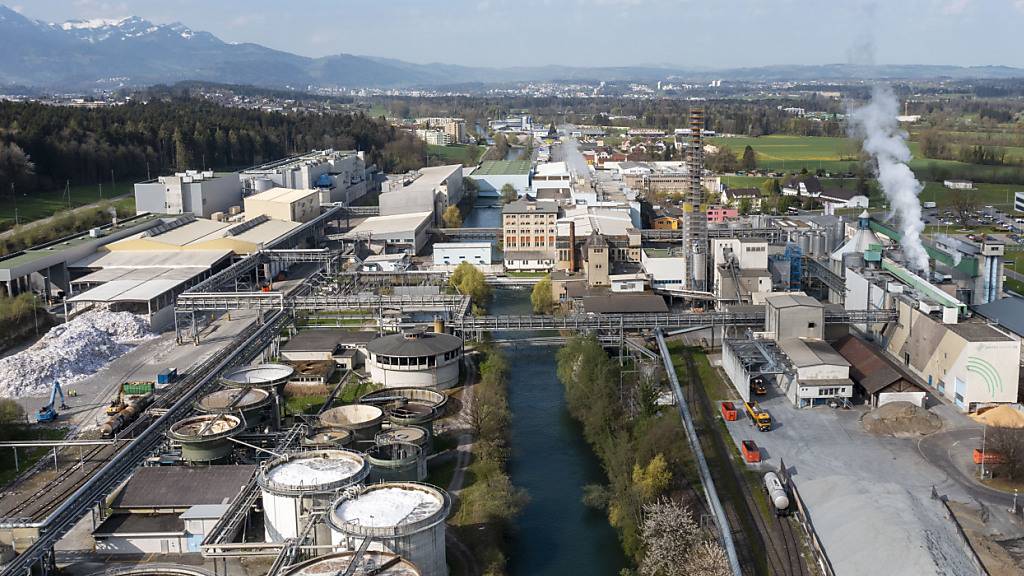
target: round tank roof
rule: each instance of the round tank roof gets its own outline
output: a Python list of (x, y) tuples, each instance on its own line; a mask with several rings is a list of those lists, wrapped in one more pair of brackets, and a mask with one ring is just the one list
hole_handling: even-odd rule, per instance
[(90, 576), (215, 576), (212, 572), (206, 570), (199, 567), (172, 564), (154, 563), (143, 564), (113, 567), (102, 571), (92, 573)]
[(395, 402), (413, 401), (430, 405), (440, 412), (447, 402), (448, 398), (446, 394), (426, 388), (406, 387), (398, 387), (379, 390), (365, 394), (359, 399), (360, 403), (380, 405)]
[(353, 430), (370, 427), (377, 425), (383, 420), (384, 414), (382, 409), (376, 406), (361, 404), (352, 404), (333, 408), (321, 414), (320, 421), (322, 425), (330, 427), (338, 427)]
[(387, 429), (376, 436), (376, 442), (379, 444), (389, 444), (402, 443), (420, 445), (426, 443), (429, 438), (429, 434), (426, 429), (418, 426), (398, 426)]
[(344, 446), (351, 442), (353, 434), (350, 430), (340, 428), (321, 431), (301, 439), (300, 443), (305, 446)]
[(248, 386), (265, 387), (271, 387), (287, 383), (294, 373), (294, 369), (290, 366), (279, 364), (260, 364), (238, 368), (227, 372), (220, 378), (225, 385), (236, 387)]
[(220, 437), (230, 435), (238, 429), (241, 423), (241, 419), (231, 414), (209, 414), (187, 418), (177, 422), (171, 426), (168, 433), (170, 437), (181, 442), (189, 442), (208, 441)]
[(404, 420), (415, 420), (419, 422), (433, 420), (436, 416), (436, 411), (432, 406), (416, 402), (406, 402), (408, 403), (397, 404), (387, 407), (386, 412), (389, 418)]
[(444, 490), (425, 484), (409, 482), (394, 482), (371, 485), (358, 492), (343, 495), (333, 506), (329, 519), (330, 524), (339, 531), (348, 534), (366, 536), (382, 534), (395, 534), (406, 535), (424, 530), (445, 521), (450, 507), (450, 498)]
[(215, 412), (224, 410), (233, 405), (232, 410), (246, 410), (260, 406), (269, 402), (270, 398), (270, 393), (264, 389), (256, 388), (243, 389), (229, 388), (216, 391), (201, 398), (197, 405), (199, 409), (205, 412)]
[[(358, 567), (354, 574), (364, 574), (376, 570), (376, 576), (420, 576), (420, 571), (414, 564), (389, 552), (367, 550), (357, 561)], [(293, 566), (283, 572), (284, 576), (335, 576), (345, 573), (352, 563), (357, 552), (342, 552), (319, 557)], [(387, 568), (380, 570), (385, 564), (389, 564)]]
[(418, 460), (422, 452), (422, 448), (418, 445), (410, 443), (400, 442), (395, 443), (377, 444), (367, 449), (365, 453), (366, 458), (371, 465), (389, 468), (393, 468), (397, 466), (401, 466)]
[(421, 331), (417, 330), (388, 335), (371, 341), (367, 345), (367, 351), (374, 354), (395, 357), (413, 357), (434, 356), (457, 350), (463, 345), (462, 339), (448, 334)]
[(362, 481), (369, 472), (369, 464), (358, 452), (342, 449), (325, 449), (289, 454), (274, 460), (260, 471), (259, 482), (264, 489), (273, 492), (300, 492), (332, 490)]

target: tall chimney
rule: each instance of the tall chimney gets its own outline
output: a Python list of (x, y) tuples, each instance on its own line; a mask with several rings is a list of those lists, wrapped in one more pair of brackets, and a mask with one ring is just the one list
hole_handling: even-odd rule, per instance
[(575, 230), (575, 224), (574, 220), (569, 220), (569, 272), (576, 272), (575, 246), (576, 241)]

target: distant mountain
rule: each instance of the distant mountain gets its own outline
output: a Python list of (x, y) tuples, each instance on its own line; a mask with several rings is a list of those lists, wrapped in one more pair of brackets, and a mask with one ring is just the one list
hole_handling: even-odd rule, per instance
[(1006, 67), (904, 66), (780, 66), (723, 70), (689, 70), (655, 66), (585, 68), (564, 66), (486, 68), (439, 64), (415, 64), (392, 59), (342, 54), (319, 58), (309, 58), (250, 43), (231, 44), (207, 32), (195, 31), (180, 23), (156, 24), (141, 18), (75, 20), (57, 24), (30, 19), (0, 4), (0, 86), (26, 86), (54, 90), (85, 90), (148, 85), (191, 80), (270, 87), (342, 86), (347, 87), (426, 87), (463, 84), (487, 84), (523, 81), (625, 80), (652, 81), (671, 78), (694, 81), (717, 79), (741, 81), (764, 80), (829, 80), (883, 78), (918, 79), (943, 78), (955, 79), (1024, 77), (1024, 70)]

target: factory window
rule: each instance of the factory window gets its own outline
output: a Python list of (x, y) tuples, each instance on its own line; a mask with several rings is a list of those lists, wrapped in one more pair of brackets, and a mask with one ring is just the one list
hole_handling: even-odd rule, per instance
[(808, 328), (814, 328), (816, 327), (816, 323), (814, 322), (809, 322), (808, 324)]

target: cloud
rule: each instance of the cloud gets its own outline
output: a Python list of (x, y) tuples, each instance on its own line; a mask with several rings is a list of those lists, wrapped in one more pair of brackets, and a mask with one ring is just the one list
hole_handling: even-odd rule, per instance
[(1022, 12), (1024, 12), (1024, 0), (1013, 0), (1012, 5), (1018, 10)]
[(974, 0), (947, 0), (942, 7), (941, 13), (945, 15), (958, 15), (963, 13), (972, 5)]

